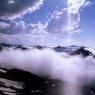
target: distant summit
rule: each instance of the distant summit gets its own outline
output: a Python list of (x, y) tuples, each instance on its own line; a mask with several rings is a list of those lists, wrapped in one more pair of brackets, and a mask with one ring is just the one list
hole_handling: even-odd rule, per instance
[(46, 47), (38, 45), (32, 46), (32, 47), (28, 47), (23, 45), (17, 45), (4, 43), (1, 43), (0, 46), (0, 51), (5, 48), (10, 48), (17, 49), (26, 50), (30, 48), (34, 47), (33, 48), (41, 49), (46, 48)]
[(1, 43), (0, 46), (0, 50), (4, 49), (5, 48), (9, 48), (20, 49), (25, 50), (29, 48), (22, 45), (17, 45), (4, 43)]
[(73, 46), (61, 47), (63, 46), (59, 46), (52, 48), (57, 52), (65, 52), (70, 54), (79, 48), (80, 48), (80, 47), (72, 45)]
[(0, 48), (7, 47), (12, 47), (13, 45), (5, 43), (1, 43), (0, 46)]
[(85, 49), (85, 47), (81, 46), (83, 47), (81, 47), (77, 50), (72, 53), (71, 55), (81, 55), (85, 57), (90, 56), (94, 56), (94, 54), (91, 54), (93, 53)]
[(17, 49), (26, 50), (34, 48), (41, 50), (47, 48), (49, 48), (59, 53), (65, 52), (71, 55), (81, 55), (85, 57), (90, 56), (91, 56), (95, 57), (95, 56), (90, 50), (86, 50), (86, 47), (83, 46), (79, 47), (81, 46), (77, 46), (73, 45), (64, 47), (62, 46), (52, 47), (54, 48), (43, 46), (37, 45), (30, 47), (29, 47), (22, 45), (16, 45), (4, 43), (1, 43), (0, 46), (0, 51), (5, 48), (10, 48)]

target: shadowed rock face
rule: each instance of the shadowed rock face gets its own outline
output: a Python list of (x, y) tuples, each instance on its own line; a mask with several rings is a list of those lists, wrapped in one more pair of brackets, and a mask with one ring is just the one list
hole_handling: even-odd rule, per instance
[(90, 56), (94, 56), (91, 52), (87, 50), (83, 47), (81, 47), (77, 50), (75, 51), (70, 55), (81, 55), (85, 57)]
[(45, 48), (42, 46), (36, 45), (38, 46), (34, 46), (34, 48), (41, 49)]
[(63, 52), (67, 49), (64, 47), (58, 46), (53, 49), (57, 52)]
[[(1, 68), (0, 71), (0, 95), (64, 95), (61, 92), (60, 88), (63, 89), (64, 88), (61, 88), (64, 84), (64, 83), (58, 80), (54, 80), (44, 77), (43, 78), (35, 75), (28, 72), (26, 72), (21, 70), (15, 69), (9, 70)], [(82, 92), (83, 94), (81, 95), (95, 95), (95, 94), (92, 93), (95, 93), (95, 88), (83, 87)]]
[[(0, 51), (5, 48), (11, 48), (11, 47), (15, 49), (28, 50), (30, 48), (23, 45), (16, 45), (4, 43), (1, 43), (0, 46)], [(38, 45), (37, 46), (33, 46), (33, 48), (42, 49), (46, 47)]]
[(0, 47), (11, 47), (14, 46), (6, 43), (2, 43), (1, 42)]
[(59, 46), (52, 48), (57, 52), (65, 52), (69, 54), (71, 54), (75, 51), (80, 48), (80, 47), (72, 45), (70, 46), (65, 47)]
[(21, 45), (17, 45), (16, 47), (15, 45), (15, 49), (18, 49), (27, 50), (28, 48)]
[(74, 55), (82, 55), (83, 57), (92, 56), (95, 58), (95, 55), (91, 52), (90, 51), (85, 49), (86, 47), (81, 46), (83, 47), (74, 46), (64, 47), (63, 47), (60, 46), (52, 48), (57, 52), (65, 52), (71, 55), (71, 56)]
[(0, 50), (1, 52), (3, 48), (6, 47), (11, 47), (11, 45), (5, 43), (1, 43), (0, 46)]
[(0, 51), (4, 48), (0, 47)]
[(28, 48), (22, 45), (15, 45), (11, 44), (1, 43), (0, 46), (0, 50), (2, 50), (4, 48), (8, 48), (13, 47), (11, 48), (18, 49), (27, 50)]
[[(15, 69), (9, 70), (1, 68), (0, 71), (1, 69), (0, 76), (0, 95), (60, 95), (60, 92), (58, 90), (63, 83), (62, 82), (58, 80), (54, 80), (44, 77), (43, 78), (35, 75), (28, 72), (27, 72), (20, 70)], [(8, 93), (10, 94), (7, 94)]]

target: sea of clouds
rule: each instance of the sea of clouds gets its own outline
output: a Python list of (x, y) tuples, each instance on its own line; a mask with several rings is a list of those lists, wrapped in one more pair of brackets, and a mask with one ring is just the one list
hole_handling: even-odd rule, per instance
[(81, 55), (72, 56), (66, 53), (58, 53), (54, 51), (55, 50), (49, 48), (43, 49), (42, 50), (33, 48), (26, 50), (16, 49), (10, 48), (6, 48), (8, 49), (2, 49), (4, 50), (0, 51), (0, 67), (9, 69), (13, 69), (14, 68), (19, 69), (30, 72), (39, 76), (43, 76), (41, 77), (47, 76), (51, 78), (52, 79), (57, 79), (63, 82), (64, 82), (63, 90), (64, 95), (80, 95), (80, 90), (82, 86), (90, 85), (91, 82), (95, 80), (95, 60), (92, 56), (84, 57)]

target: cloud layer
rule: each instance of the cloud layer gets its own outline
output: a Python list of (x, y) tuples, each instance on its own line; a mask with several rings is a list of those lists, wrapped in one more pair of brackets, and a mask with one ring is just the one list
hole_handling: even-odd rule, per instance
[[(24, 50), (8, 48), (3, 50), (0, 53), (0, 67), (6, 68), (10, 69), (15, 68), (23, 70), (30, 72), (39, 76), (48, 76), (53, 79), (57, 79), (65, 83), (65, 85), (61, 88), (65, 89), (64, 95), (80, 95), (80, 92), (79, 92), (82, 86), (85, 86), (89, 84), (95, 80), (95, 59), (91, 56), (89, 56), (85, 58), (80, 55), (72, 56), (67, 55), (69, 54), (62, 53), (58, 53), (53, 50), (48, 48), (46, 49), (39, 50), (34, 48), (32, 48), (28, 50), (22, 51)], [(6, 57), (6, 61), (5, 59)]]
[(12, 18), (10, 19), (20, 17), (22, 15), (26, 14), (27, 12), (31, 12), (36, 11), (34, 10), (41, 8), (39, 7), (43, 4), (43, 0), (23, 0), (25, 1), (21, 0), (0, 0), (0, 17), (3, 18), (9, 18), (7, 19)]

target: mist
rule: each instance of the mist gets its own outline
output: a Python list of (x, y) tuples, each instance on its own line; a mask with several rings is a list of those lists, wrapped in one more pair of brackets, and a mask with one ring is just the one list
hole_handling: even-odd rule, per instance
[(90, 85), (95, 79), (95, 60), (92, 56), (84, 57), (81, 55), (72, 56), (66, 53), (58, 53), (56, 52), (52, 49), (48, 48), (40, 50), (38, 49), (33, 48), (26, 50), (16, 49), (10, 48), (8, 49), (3, 49), (0, 53), (0, 67), (10, 69), (14, 69), (14, 68), (23, 70), (37, 75), (43, 77), (47, 76), (52, 79), (56, 79), (61, 81), (65, 84), (62, 87), (63, 91), (62, 95), (80, 95), (81, 86), (82, 87), (88, 85)]

